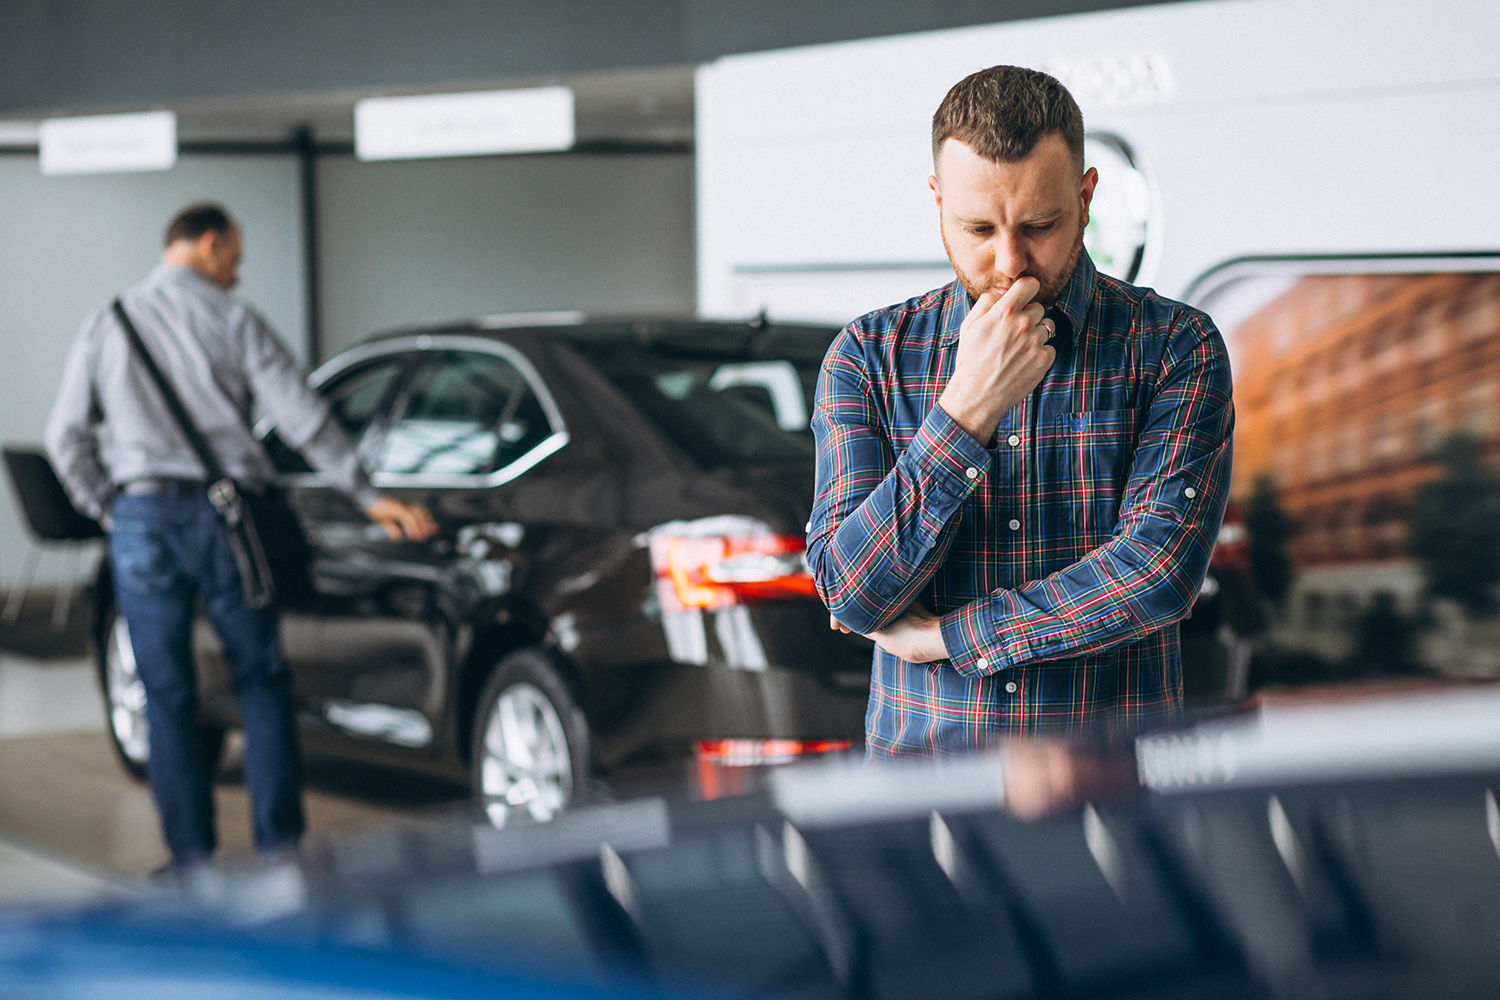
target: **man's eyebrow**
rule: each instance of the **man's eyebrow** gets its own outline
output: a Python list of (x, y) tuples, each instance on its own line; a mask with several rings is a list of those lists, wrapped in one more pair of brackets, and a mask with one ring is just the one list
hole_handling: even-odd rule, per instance
[[(1016, 224), (1024, 226), (1049, 223), (1056, 220), (1064, 214), (1064, 209), (1047, 209), (1019, 219)], [(970, 227), (991, 226), (995, 224), (989, 217), (971, 217), (959, 215), (954, 215), (955, 220), (961, 225)]]

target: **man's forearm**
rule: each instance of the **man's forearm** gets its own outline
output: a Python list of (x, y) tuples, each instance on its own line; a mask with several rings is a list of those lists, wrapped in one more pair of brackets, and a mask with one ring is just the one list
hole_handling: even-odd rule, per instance
[(50, 435), (47, 445), (49, 458), (72, 503), (79, 511), (96, 520), (106, 520), (114, 487), (96, 452), (97, 446), (90, 433), (88, 441), (77, 441), (75, 435), (70, 434), (54, 440)]
[(380, 494), (371, 485), (348, 436), (331, 416), (312, 438), (300, 447), (300, 452), (336, 488), (354, 500), (361, 510), (366, 510), (380, 499)]
[(1228, 485), (1228, 443), (1214, 458), (1189, 503), (1200, 501), (1197, 511), (1185, 512), (1162, 505), (1144, 506), (1124, 513), (1118, 536), (1067, 568), (1014, 589), (1001, 589), (943, 617), (944, 643), (956, 668), (965, 673), (983, 674), (1027, 663), (1096, 653), (1154, 632), (1184, 617), (1206, 570), (1222, 516)]
[[(820, 495), (809, 531), (808, 558), (821, 596), (838, 621), (864, 634), (884, 628), (900, 617), (942, 562), (952, 544), (954, 520), (968, 497), (991, 470), (991, 456), (939, 407), (934, 407), (910, 444), (878, 482), (862, 496), (848, 488), (842, 495)], [(857, 475), (845, 475), (844, 481), (857, 482)], [(873, 454), (863, 467), (873, 466)]]
[[(830, 507), (815, 515), (808, 540), (808, 561), (821, 596), (837, 620), (864, 634), (884, 627), (899, 617), (939, 567), (953, 544), (953, 521), (990, 462), (949, 454), (947, 448), (913, 442), (881, 482), (845, 514)], [(960, 428), (943, 417), (953, 432), (984, 454)]]

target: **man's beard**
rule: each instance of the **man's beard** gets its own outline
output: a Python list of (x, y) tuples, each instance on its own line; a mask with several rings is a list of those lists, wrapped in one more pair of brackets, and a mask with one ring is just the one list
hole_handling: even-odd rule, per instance
[[(1083, 237), (1084, 227), (1080, 225), (1072, 250), (1065, 265), (1051, 276), (1029, 275), (1039, 281), (1041, 288), (1033, 300), (1047, 307), (1054, 306), (1067, 289), (1071, 281), (1083, 248)], [(998, 283), (998, 278), (991, 276), (983, 281), (977, 280), (959, 267), (941, 226), (940, 233), (949, 261), (971, 301), (975, 301)]]

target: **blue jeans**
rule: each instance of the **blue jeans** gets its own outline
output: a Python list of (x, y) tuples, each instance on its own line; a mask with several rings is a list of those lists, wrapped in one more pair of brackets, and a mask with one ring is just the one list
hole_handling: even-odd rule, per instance
[(199, 598), (222, 642), (246, 740), (245, 777), (250, 799), (256, 844), (264, 853), (295, 845), (304, 832), (300, 762), (289, 675), (281, 651), (277, 613), (274, 609), (250, 610), (243, 606), (241, 579), (223, 526), (205, 495), (120, 496), (114, 504), (110, 548), (117, 601), (127, 623), (139, 675), (146, 689), (149, 732), (149, 779), (173, 862), (185, 864), (208, 857), (216, 847), (212, 772), (199, 736), (197, 682), (191, 635)]

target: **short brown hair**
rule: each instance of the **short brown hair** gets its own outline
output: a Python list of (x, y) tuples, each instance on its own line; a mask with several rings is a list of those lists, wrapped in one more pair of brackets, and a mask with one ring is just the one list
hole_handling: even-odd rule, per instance
[(1057, 132), (1066, 142), (1081, 175), (1084, 168), (1084, 131), (1081, 111), (1072, 96), (1056, 78), (1038, 71), (1016, 66), (998, 65), (972, 74), (952, 87), (933, 116), (932, 139), (934, 162), (947, 138), (959, 140), (980, 156), (995, 162), (1013, 162), (1026, 157), (1044, 136)]
[(184, 239), (195, 241), (206, 232), (216, 232), (226, 235), (235, 225), (223, 206), (210, 202), (193, 203), (179, 211), (170, 222), (165, 235), (165, 245), (169, 246), (176, 241)]

